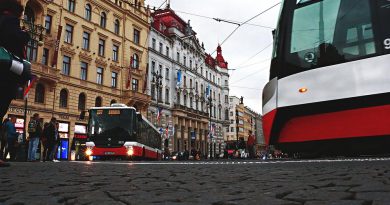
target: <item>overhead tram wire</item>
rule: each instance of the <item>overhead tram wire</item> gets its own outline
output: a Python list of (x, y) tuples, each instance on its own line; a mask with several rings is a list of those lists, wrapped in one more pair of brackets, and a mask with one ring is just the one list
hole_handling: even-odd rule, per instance
[[(273, 43), (272, 41), (271, 43), (266, 46), (263, 48), (258, 52), (252, 56), (242, 63), (237, 66), (239, 68), (236, 68), (236, 70), (239, 69), (244, 68), (249, 66), (244, 66), (246, 62), (248, 62), (261, 53), (271, 46)], [(243, 66), (245, 67), (240, 67)]]
[[(175, 10), (175, 12), (180, 13), (181, 13), (189, 15), (198, 17), (212, 20), (220, 22), (224, 22), (233, 24), (240, 25), (244, 23), (242, 22), (238, 22), (240, 21), (226, 19), (211, 17), (198, 14), (191, 13), (183, 11), (179, 11)], [(271, 29), (276, 29), (274, 28), (269, 26), (265, 26), (256, 24), (245, 23), (248, 25), (264, 28)]]

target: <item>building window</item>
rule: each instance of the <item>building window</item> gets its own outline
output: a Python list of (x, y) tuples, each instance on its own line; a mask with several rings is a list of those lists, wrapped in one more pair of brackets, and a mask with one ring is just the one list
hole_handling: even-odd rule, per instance
[(188, 96), (184, 95), (184, 106), (187, 106), (187, 97)]
[(73, 14), (75, 11), (75, 0), (68, 0), (68, 11), (72, 12)]
[(169, 104), (169, 90), (170, 89), (166, 88), (165, 93), (165, 103), (168, 104)]
[(190, 60), (189, 63), (189, 68), (192, 69), (192, 60)]
[(111, 85), (111, 87), (116, 88), (117, 86), (118, 73), (116, 72), (112, 72)]
[(43, 48), (42, 60), (42, 64), (44, 65), (48, 65), (49, 53), (49, 49), (45, 48)]
[(166, 68), (165, 79), (169, 80), (169, 68)]
[(186, 87), (186, 76), (184, 76), (183, 79), (184, 87)]
[(105, 12), (102, 12), (100, 16), (100, 25), (102, 28), (106, 28), (107, 17)]
[(40, 83), (39, 82), (36, 86), (35, 95), (35, 103), (44, 103), (45, 95), (45, 90), (44, 86)]
[(167, 45), (166, 50), (166, 56), (169, 57), (169, 47)]
[(180, 105), (181, 101), (180, 96), (180, 92), (177, 92), (177, 104)]
[(155, 72), (155, 65), (156, 65), (155, 61), (152, 61), (152, 72)]
[(23, 100), (24, 98), (24, 87), (22, 86), (18, 86), (18, 90), (17, 88), (15, 99)]
[(134, 34), (133, 39), (135, 44), (140, 44), (140, 31), (136, 29), (134, 29)]
[(234, 127), (231, 127), (231, 132), (234, 132)]
[(132, 79), (132, 89), (133, 91), (137, 91), (138, 93), (138, 80), (136, 79)]
[(46, 34), (50, 34), (51, 30), (52, 18), (52, 16), (48, 15), (46, 16), (45, 17), (45, 30)]
[(86, 98), (86, 97), (84, 93), (80, 93), (78, 100), (78, 110), (83, 111), (85, 110)]
[(137, 54), (133, 54), (132, 68), (135, 69), (139, 69), (139, 56)]
[(120, 31), (120, 23), (118, 19), (116, 19), (114, 23), (114, 30), (115, 34), (119, 35)]
[(81, 62), (81, 66), (80, 77), (81, 80), (87, 80), (87, 76), (88, 64), (84, 62)]
[(152, 49), (155, 50), (156, 50), (156, 39), (152, 38)]
[(67, 75), (69, 76), (70, 74), (71, 58), (67, 56), (64, 56), (63, 59), (63, 61), (62, 74)]
[(35, 40), (30, 40), (27, 45), (26, 53), (27, 55), (26, 54), (26, 59), (31, 62), (36, 62), (37, 58), (38, 44), (39, 43)]
[(197, 100), (196, 99), (195, 105), (195, 109), (198, 110), (199, 101)]
[(62, 89), (60, 92), (60, 107), (62, 108), (66, 108), (68, 104), (68, 93), (66, 89)]
[(102, 85), (103, 83), (103, 68), (99, 67), (97, 67), (97, 84), (98, 84)]
[(183, 56), (183, 65), (186, 66), (186, 56)]
[(117, 103), (117, 102), (114, 98), (112, 101), (111, 99), (110, 105)]
[(163, 95), (162, 90), (163, 92), (162, 87), (160, 87), (158, 91), (158, 101), (161, 102), (162, 102), (162, 97)]
[(105, 53), (105, 40), (101, 39), (99, 39), (98, 51), (98, 55), (103, 57)]
[(229, 95), (225, 95), (225, 103), (229, 103), (228, 98), (229, 100), (228, 96)]
[(65, 41), (66, 43), (70, 43), (71, 45), (72, 41), (73, 31), (73, 26), (72, 26), (68, 24), (66, 24), (65, 35)]
[(180, 54), (181, 53), (177, 52), (177, 62), (181, 61), (180, 60)]
[(163, 44), (161, 43), (159, 43), (159, 51), (162, 55), (163, 51)]
[(87, 50), (89, 50), (90, 34), (91, 33), (86, 32), (83, 32), (83, 40), (82, 49)]
[(118, 62), (119, 58), (118, 60), (119, 52), (119, 46), (115, 45), (113, 45), (113, 53), (112, 60), (116, 62)]
[(190, 97), (190, 103), (189, 101), (190, 105), (190, 108), (193, 108), (193, 99), (194, 98)]
[(95, 107), (102, 107), (102, 98), (100, 97), (96, 97), (95, 102)]
[(157, 99), (155, 97), (155, 85), (151, 85), (151, 96), (152, 100), (153, 100)]
[(92, 9), (90, 4), (86, 4), (85, 9), (85, 18), (86, 20), (91, 21), (91, 18), (92, 14), (91, 16), (92, 12)]

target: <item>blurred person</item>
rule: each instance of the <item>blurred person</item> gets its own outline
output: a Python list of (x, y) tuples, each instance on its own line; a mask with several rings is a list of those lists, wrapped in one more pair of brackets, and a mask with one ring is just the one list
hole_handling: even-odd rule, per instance
[(59, 124), (55, 119), (55, 125), (54, 136), (54, 140), (55, 140), (53, 145), (52, 156), (52, 161), (55, 162), (59, 162), (57, 155), (59, 145), (60, 141), (59, 130)]
[(16, 119), (15, 117), (11, 117), (10, 122), (9, 120), (6, 124), (7, 140), (7, 147), (5, 151), (5, 158), (9, 153), (10, 155), (10, 161), (14, 161), (16, 158), (16, 154), (17, 140), (19, 133), (17, 132), (15, 127)]
[(10, 119), (6, 118), (1, 125), (0, 134), (1, 147), (0, 148), (0, 160), (3, 160), (7, 157), (5, 156), (4, 155), (4, 154), (7, 142), (7, 135), (6, 128), (6, 124), (9, 120)]
[(42, 155), (42, 159), (41, 159), (44, 163), (47, 159), (47, 157), (49, 153), (48, 138), (48, 128), (50, 124), (51, 123), (46, 122), (43, 127), (43, 129), (41, 137), (41, 141), (43, 149)]
[(29, 141), (28, 156), (27, 161), (36, 161), (36, 154), (37, 150), (41, 135), (42, 135), (42, 129), (40, 121), (39, 114), (37, 113), (36, 112), (33, 116), (33, 117), (28, 124)]
[(56, 145), (56, 125), (57, 121), (55, 117), (53, 117), (50, 122), (44, 130), (43, 132), (45, 136), (47, 139), (46, 143), (47, 149), (45, 157), (45, 161), (53, 161), (55, 153)]
[(247, 146), (249, 154), (249, 158), (252, 159), (255, 157), (255, 150), (254, 148), (255, 144), (255, 140), (256, 140), (254, 135), (253, 135), (251, 130), (249, 130), (249, 133), (247, 142)]
[[(25, 57), (24, 53), (25, 47), (29, 41), (30, 37), (28, 33), (22, 30), (20, 26), (20, 19), (23, 13), (24, 7), (16, 0), (0, 0), (0, 47), (2, 47), (13, 54), (21, 59)], [(0, 67), (0, 88), (1, 92), (0, 99), (0, 119), (3, 119), (13, 98), (15, 97), (19, 84), (22, 84), (31, 79), (31, 69), (22, 67), (22, 72), (17, 74), (11, 71), (10, 67)], [(10, 165), (1, 160), (0, 161), (0, 167), (8, 166)]]

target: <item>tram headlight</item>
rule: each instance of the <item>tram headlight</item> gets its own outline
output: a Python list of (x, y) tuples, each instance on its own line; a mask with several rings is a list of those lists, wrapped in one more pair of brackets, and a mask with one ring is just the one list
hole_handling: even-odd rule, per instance
[(87, 148), (87, 151), (86, 149), (85, 153), (87, 156), (91, 156), (92, 154), (92, 149), (91, 148)]

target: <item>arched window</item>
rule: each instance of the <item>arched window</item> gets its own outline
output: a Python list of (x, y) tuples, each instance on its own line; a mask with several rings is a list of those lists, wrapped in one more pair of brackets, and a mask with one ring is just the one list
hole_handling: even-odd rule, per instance
[(66, 108), (68, 105), (68, 91), (66, 89), (62, 89), (60, 92), (60, 107), (62, 108)]
[(36, 86), (35, 91), (35, 102), (38, 103), (44, 103), (45, 95), (45, 90), (44, 86), (40, 83), (39, 82)]
[(112, 101), (111, 99), (110, 105), (117, 103), (117, 102), (114, 98)]
[(85, 18), (86, 20), (91, 21), (92, 11), (91, 5), (90, 4), (86, 4), (85, 9)]
[(95, 100), (95, 107), (101, 107), (102, 105), (102, 98), (101, 97), (97, 97)]
[(137, 54), (133, 54), (132, 64), (132, 68), (137, 69), (139, 69), (139, 56)]
[(118, 19), (116, 19), (114, 23), (114, 30), (115, 34), (119, 35), (120, 29), (120, 23)]
[(85, 94), (84, 93), (80, 93), (78, 101), (78, 109), (81, 111), (85, 110), (86, 98)]
[(100, 18), (101, 16), (100, 21), (100, 26), (104, 28), (106, 27), (106, 25), (107, 17), (105, 12), (102, 12)]

